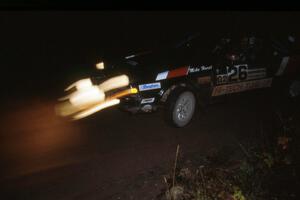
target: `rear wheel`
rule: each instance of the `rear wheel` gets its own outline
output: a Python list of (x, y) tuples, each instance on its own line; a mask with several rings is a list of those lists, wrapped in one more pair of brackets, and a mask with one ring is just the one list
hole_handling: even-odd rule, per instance
[(196, 98), (193, 92), (190, 90), (184, 88), (180, 88), (180, 89), (175, 90), (168, 99), (167, 107), (166, 111), (167, 121), (172, 125), (176, 127), (183, 127), (187, 125), (192, 119), (194, 115), (196, 107)]

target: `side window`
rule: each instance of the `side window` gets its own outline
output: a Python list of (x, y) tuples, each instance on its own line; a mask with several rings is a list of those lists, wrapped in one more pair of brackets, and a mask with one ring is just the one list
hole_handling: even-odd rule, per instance
[(230, 38), (224, 37), (225, 38), (221, 38), (217, 43), (212, 50), (212, 53), (218, 56), (224, 56), (229, 49), (231, 45), (232, 41)]
[(242, 61), (251, 64), (261, 63), (264, 54), (263, 53), (263, 42), (261, 39), (254, 36), (251, 36), (247, 37), (243, 37), (240, 44), (241, 54)]

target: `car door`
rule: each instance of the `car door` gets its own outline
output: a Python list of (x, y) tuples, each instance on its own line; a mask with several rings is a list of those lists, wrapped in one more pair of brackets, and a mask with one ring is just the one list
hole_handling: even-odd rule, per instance
[(236, 93), (258, 88), (267, 87), (271, 85), (271, 81), (266, 79), (267, 75), (267, 68), (263, 58), (263, 54), (259, 54), (261, 49), (254, 46), (254, 42), (253, 38), (246, 37), (242, 37), (242, 38), (230, 41), (227, 45), (227, 49), (223, 50), (223, 53), (219, 55), (218, 63), (214, 66), (214, 87), (212, 92), (212, 96), (218, 96), (227, 94)]
[(220, 51), (216, 53), (215, 58), (216, 61), (214, 65), (214, 84), (217, 85), (222, 85), (239, 82), (244, 80), (248, 77), (246, 73), (248, 68), (246, 62), (241, 59), (241, 55), (240, 48), (239, 48), (237, 40), (235, 40), (223, 38), (220, 45), (218, 45), (219, 50)]
[(258, 38), (254, 36), (249, 36), (251, 37), (244, 37), (241, 42), (241, 50), (243, 54), (243, 59), (245, 63), (246, 65), (247, 63), (247, 76), (246, 80), (249, 81), (253, 81), (267, 78), (271, 74), (269, 73), (270, 65), (268, 52), (263, 43), (264, 41), (260, 38)]

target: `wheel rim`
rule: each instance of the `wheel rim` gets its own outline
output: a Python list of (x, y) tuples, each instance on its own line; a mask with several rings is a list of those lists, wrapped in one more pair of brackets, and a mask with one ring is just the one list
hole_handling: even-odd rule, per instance
[(179, 126), (183, 126), (187, 124), (191, 119), (193, 115), (195, 107), (195, 98), (192, 92), (186, 91), (179, 96), (176, 102), (174, 109), (173, 118), (175, 123)]

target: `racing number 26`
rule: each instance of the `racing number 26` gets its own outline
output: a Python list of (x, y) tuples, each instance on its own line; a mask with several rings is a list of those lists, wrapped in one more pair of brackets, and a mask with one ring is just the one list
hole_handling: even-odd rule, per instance
[(228, 72), (228, 78), (229, 82), (234, 81), (239, 81), (237, 80), (241, 81), (247, 79), (247, 65), (234, 65), (236, 66), (232, 66), (227, 68)]

